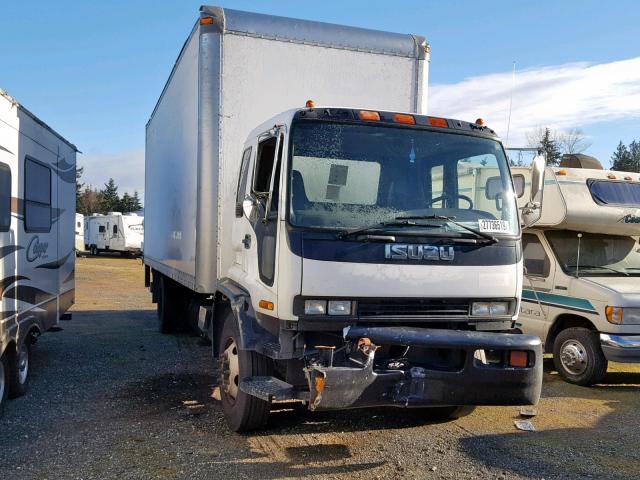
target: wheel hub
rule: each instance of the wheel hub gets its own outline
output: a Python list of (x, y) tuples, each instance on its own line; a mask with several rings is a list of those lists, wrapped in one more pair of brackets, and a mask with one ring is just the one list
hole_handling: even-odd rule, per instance
[(222, 366), (222, 388), (229, 397), (235, 400), (238, 394), (239, 376), (239, 366), (238, 349), (234, 339), (230, 338), (227, 348), (223, 351)]
[(586, 349), (581, 343), (575, 340), (567, 340), (562, 346), (560, 355), (562, 364), (566, 370), (572, 374), (577, 375), (581, 374), (587, 369), (588, 359)]
[(20, 384), (24, 384), (28, 378), (29, 364), (29, 360), (28, 347), (23, 343), (20, 348), (18, 354), (18, 379)]

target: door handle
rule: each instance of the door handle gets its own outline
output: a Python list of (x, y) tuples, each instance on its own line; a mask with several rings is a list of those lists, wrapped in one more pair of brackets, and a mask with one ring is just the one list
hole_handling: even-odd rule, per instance
[(243, 244), (245, 249), (249, 249), (251, 245), (251, 236), (248, 234), (247, 233), (242, 241), (242, 245)]

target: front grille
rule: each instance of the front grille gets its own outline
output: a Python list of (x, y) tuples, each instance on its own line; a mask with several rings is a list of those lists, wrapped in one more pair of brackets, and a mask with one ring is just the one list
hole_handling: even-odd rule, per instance
[(469, 301), (458, 299), (443, 299), (439, 300), (429, 299), (378, 299), (374, 300), (359, 300), (357, 307), (357, 313), (360, 319), (380, 320), (397, 319), (467, 319), (469, 315)]

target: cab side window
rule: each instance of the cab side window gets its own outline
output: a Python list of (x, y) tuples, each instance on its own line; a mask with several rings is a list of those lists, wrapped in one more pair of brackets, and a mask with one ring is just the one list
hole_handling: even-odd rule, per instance
[(3, 163), (0, 163), (0, 232), (5, 232), (9, 231), (11, 223), (11, 171), (9, 166)]
[(550, 260), (538, 236), (534, 234), (523, 234), (522, 237), (524, 261), (524, 264), (526, 275), (532, 276), (547, 277), (550, 272)]

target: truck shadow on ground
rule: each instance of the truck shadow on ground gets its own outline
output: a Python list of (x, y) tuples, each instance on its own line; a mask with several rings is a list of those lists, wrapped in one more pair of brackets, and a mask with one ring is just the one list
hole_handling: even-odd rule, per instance
[(634, 479), (640, 478), (640, 451), (629, 446), (640, 444), (640, 432), (637, 426), (637, 413), (640, 403), (640, 373), (622, 372), (609, 372), (602, 383), (591, 387), (583, 387), (566, 384), (553, 369), (546, 366), (543, 390), (543, 400), (539, 407), (539, 415), (532, 420), (533, 425), (541, 424), (542, 428), (534, 432), (517, 432), (506, 434), (473, 435), (460, 440), (462, 448), (466, 453), (492, 467), (535, 478), (581, 478)]

